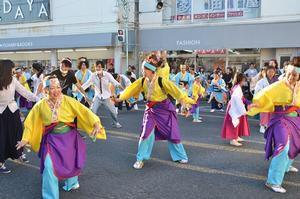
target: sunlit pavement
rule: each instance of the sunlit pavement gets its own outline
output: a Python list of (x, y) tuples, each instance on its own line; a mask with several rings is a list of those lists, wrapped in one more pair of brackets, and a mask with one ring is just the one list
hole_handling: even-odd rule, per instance
[[(264, 142), (263, 135), (259, 133), (258, 121), (254, 119), (249, 120), (251, 128), (251, 137), (247, 137), (242, 147), (231, 147), (228, 141), (224, 141), (220, 137), (224, 113), (217, 112), (209, 113), (209, 107), (205, 104), (200, 111), (203, 118), (203, 123), (193, 123), (191, 118), (186, 118), (178, 116), (184, 145), (189, 157), (189, 164), (184, 165), (171, 162), (166, 142), (155, 142), (151, 160), (145, 162), (143, 170), (136, 170), (132, 168), (135, 158), (143, 112), (142, 110), (129, 112), (124, 110), (119, 113), (119, 118), (123, 128), (117, 129), (111, 128), (111, 120), (105, 112), (101, 119), (107, 130), (108, 140), (94, 143), (87, 138), (88, 152), (86, 166), (80, 178), (80, 189), (69, 193), (61, 191), (61, 198), (77, 199), (82, 198), (172, 198), (184, 199), (193, 198), (231, 199), (288, 198), (293, 199), (300, 198), (300, 174), (286, 174), (284, 187), (289, 191), (285, 194), (276, 194), (265, 188), (264, 184), (268, 167), (268, 162), (264, 160)], [(26, 165), (8, 161), (7, 165), (13, 173), (0, 176), (0, 199), (26, 198), (30, 199), (41, 198), (41, 176), (39, 172), (39, 160), (36, 154), (32, 152), (27, 155), (31, 162)], [(300, 168), (300, 163), (296, 160), (294, 166)]]

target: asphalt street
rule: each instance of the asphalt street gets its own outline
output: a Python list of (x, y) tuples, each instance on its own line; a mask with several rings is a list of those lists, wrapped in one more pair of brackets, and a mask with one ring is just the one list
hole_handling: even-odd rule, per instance
[[(111, 128), (111, 118), (104, 111), (101, 120), (107, 130), (108, 140), (94, 143), (87, 138), (87, 162), (80, 178), (80, 189), (72, 192), (65, 192), (60, 189), (61, 198), (65, 199), (102, 198), (114, 199), (118, 198), (123, 199), (151, 198), (159, 199), (163, 198), (170, 199), (258, 199), (300, 199), (300, 175), (291, 173), (286, 175), (284, 187), (288, 190), (286, 194), (278, 194), (266, 189), (264, 185), (269, 163), (264, 160), (264, 142), (263, 135), (258, 132), (259, 128), (258, 121), (254, 119), (249, 120), (252, 135), (246, 138), (244, 145), (238, 148), (230, 146), (227, 141), (222, 140), (220, 136), (224, 114), (219, 112), (211, 113), (206, 103), (201, 109), (201, 114), (204, 123), (192, 123), (192, 118), (186, 118), (178, 115), (183, 142), (189, 157), (189, 164), (183, 165), (171, 161), (166, 142), (156, 142), (152, 154), (152, 159), (146, 162), (143, 170), (136, 170), (132, 168), (137, 150), (138, 140), (143, 113), (142, 104), (139, 111), (128, 112), (124, 110), (119, 113), (119, 118), (123, 128), (119, 129)], [(11, 169), (12, 173), (0, 176), (0, 199), (36, 199), (41, 198), (41, 176), (39, 172), (39, 160), (36, 154), (32, 152), (27, 154), (30, 164), (22, 164), (7, 160), (7, 166)], [(300, 161), (296, 159), (294, 166), (300, 169)]]

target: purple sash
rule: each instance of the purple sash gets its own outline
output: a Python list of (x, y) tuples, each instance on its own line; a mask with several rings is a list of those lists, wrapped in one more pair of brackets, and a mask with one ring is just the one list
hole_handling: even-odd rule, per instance
[(55, 126), (54, 124), (51, 128), (47, 129), (42, 139), (39, 153), (40, 161), (40, 172), (43, 173), (44, 167), (44, 161), (48, 153), (52, 161), (55, 176), (60, 180), (66, 179), (71, 177), (78, 176), (81, 170), (84, 166), (86, 159), (86, 146), (77, 129), (74, 128), (67, 132), (66, 133), (58, 134), (51, 133)]
[[(265, 153), (265, 158), (268, 159), (272, 156), (273, 157), (279, 154), (284, 148), (290, 139), (290, 146), (288, 155), (290, 159), (294, 159), (300, 151), (300, 117), (292, 117), (288, 116), (284, 112), (283, 108), (278, 106), (279, 107), (275, 107), (275, 112), (271, 115), (271, 119), (269, 123), (269, 126), (266, 131), (264, 136), (266, 140)], [(296, 112), (300, 113), (299, 108)]]
[(143, 120), (141, 138), (146, 140), (151, 133), (154, 128), (155, 138), (157, 140), (167, 140), (176, 144), (180, 143), (181, 138), (180, 137), (180, 132), (177, 119), (175, 106), (171, 103), (169, 99), (167, 99), (161, 102), (148, 102), (144, 115)]
[(31, 109), (33, 107), (33, 103), (30, 101), (29, 101), (18, 93), (17, 91), (16, 93), (16, 97), (19, 97), (19, 106), (20, 108), (24, 108)]
[(191, 113), (196, 113), (196, 109), (200, 106), (201, 99), (202, 97), (200, 94), (197, 100), (196, 104), (193, 104), (191, 109)]

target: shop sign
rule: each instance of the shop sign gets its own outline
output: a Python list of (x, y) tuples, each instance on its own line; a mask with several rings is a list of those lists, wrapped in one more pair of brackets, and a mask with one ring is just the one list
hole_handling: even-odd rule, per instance
[(50, 20), (50, 0), (0, 0), (0, 24), (21, 23), (37, 22), (42, 21), (46, 21)]
[(227, 0), (227, 8), (225, 11), (225, 6), (226, 0), (164, 0), (169, 6), (163, 10), (163, 22), (185, 21), (189, 21), (193, 20), (198, 21), (217, 20), (224, 19), (226, 14), (229, 20), (232, 19), (241, 19), (256, 18), (260, 16), (261, 0)]
[(0, 42), (0, 49), (3, 48), (7, 48), (5, 49), (20, 47), (26, 48), (27, 47), (31, 47), (33, 46), (33, 42), (29, 41), (23, 41), (21, 42)]
[(197, 50), (196, 53), (199, 54), (203, 55), (216, 54), (225, 54), (226, 52), (226, 50), (224, 49), (209, 49), (205, 50)]
[(191, 46), (200, 45), (201, 41), (200, 43), (200, 40), (194, 40), (190, 39), (192, 40), (177, 40), (176, 43), (177, 46)]

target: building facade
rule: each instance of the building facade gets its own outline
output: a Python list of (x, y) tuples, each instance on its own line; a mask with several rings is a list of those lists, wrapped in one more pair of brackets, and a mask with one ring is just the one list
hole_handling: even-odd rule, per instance
[(34, 61), (39, 61), (46, 65), (57, 66), (60, 60), (64, 57), (70, 57), (75, 65), (79, 57), (83, 56), (88, 58), (92, 65), (98, 59), (103, 59), (114, 63), (117, 72), (121, 72), (124, 64), (124, 54), (122, 51), (122, 43), (118, 42), (116, 36), (119, 28), (124, 28), (122, 16), (122, 9), (116, 0), (107, 1), (103, 0), (92, 0), (88, 1), (80, 0), (41, 0), (37, 1), (33, 0), (0, 0), (0, 58), (8, 58), (13, 60), (20, 65), (30, 65)]
[(123, 4), (127, 3), (129, 8), (127, 25), (129, 30), (129, 64), (138, 64), (138, 58), (142, 57), (138, 52), (145, 53), (156, 50), (168, 50), (170, 59), (175, 63), (186, 62), (191, 63), (211, 69), (218, 66), (224, 67), (235, 66), (239, 69), (252, 62), (260, 66), (266, 61), (272, 58), (276, 58), (280, 64), (296, 55), (300, 55), (300, 3), (296, 0), (163, 0), (163, 9), (156, 10), (157, 0), (92, 0), (88, 1), (80, 0), (38, 0), (0, 0), (0, 58), (9, 58), (21, 65), (30, 65), (34, 61), (40, 61), (45, 65), (57, 66), (62, 57), (70, 57), (76, 66), (77, 58), (83, 56), (88, 58), (92, 65), (98, 58), (114, 63), (117, 72), (124, 72), (127, 68), (125, 60), (126, 56), (124, 43), (118, 42), (117, 33), (119, 29), (125, 29), (125, 14)]
[(163, 0), (164, 5), (160, 13), (155, 10), (156, 1), (150, 6), (148, 0), (140, 0), (140, 51), (148, 52), (154, 50), (167, 50), (172, 51), (169, 58), (188, 58), (193, 63), (204, 66), (211, 69), (218, 66), (235, 66), (241, 70), (245, 64), (254, 63), (260, 66), (269, 59), (276, 58), (280, 64), (294, 56), (300, 55), (300, 42), (299, 38), (300, 30), (300, 3), (296, 0), (288, 0), (284, 1), (278, 0)]

